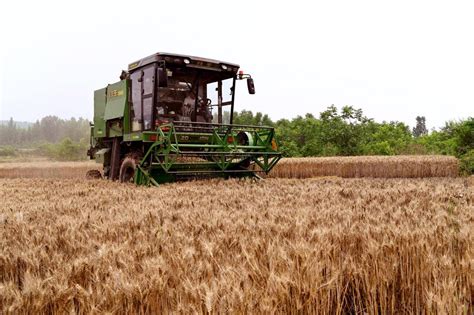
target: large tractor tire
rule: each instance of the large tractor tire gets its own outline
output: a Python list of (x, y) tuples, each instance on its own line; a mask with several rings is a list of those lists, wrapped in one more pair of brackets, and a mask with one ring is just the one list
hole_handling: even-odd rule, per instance
[(129, 183), (133, 182), (136, 169), (137, 165), (137, 161), (133, 158), (129, 157), (126, 157), (121, 164), (119, 176), (120, 182), (127, 183)]

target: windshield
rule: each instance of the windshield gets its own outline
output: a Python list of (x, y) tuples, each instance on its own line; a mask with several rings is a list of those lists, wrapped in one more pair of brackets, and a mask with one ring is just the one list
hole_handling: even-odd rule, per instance
[(231, 106), (233, 99), (233, 95), (234, 78), (219, 78), (220, 72), (197, 70), (186, 68), (185, 71), (178, 69), (172, 70), (168, 68), (166, 72), (167, 78), (166, 86), (158, 86), (157, 105), (156, 111), (158, 120), (167, 121), (187, 121), (211, 123), (212, 122), (229, 123), (229, 119), (224, 121), (222, 113), (222, 106)]
[(231, 73), (224, 73), (219, 71), (199, 69), (188, 67), (164, 67), (164, 65), (150, 64), (131, 73), (130, 77), (131, 83), (131, 97), (130, 118), (132, 131), (155, 130), (160, 124), (176, 121), (182, 121), (212, 123), (230, 123), (230, 115), (223, 110), (226, 106), (232, 107), (234, 100), (235, 75)]

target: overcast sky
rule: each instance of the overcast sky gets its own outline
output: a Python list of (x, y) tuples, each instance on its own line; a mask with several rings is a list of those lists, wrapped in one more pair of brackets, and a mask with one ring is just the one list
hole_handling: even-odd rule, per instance
[(0, 13), (0, 120), (12, 118), (22, 121), (34, 121), (46, 115), (56, 115), (64, 118), (77, 117), (93, 118), (93, 91), (117, 80), (121, 71), (131, 62), (159, 51), (187, 54), (234, 62), (254, 77), (257, 95), (247, 95), (245, 82), (241, 82), (236, 97), (236, 110), (246, 109), (267, 113), (274, 119), (295, 117), (309, 112), (317, 115), (332, 103), (338, 106), (349, 105), (363, 109), (366, 115), (380, 121), (400, 120), (413, 126), (417, 114), (426, 116), (428, 128), (441, 127), (446, 120), (465, 118), (474, 115), (474, 1), (268, 1), (118, 1), (44, 1), (2, 1)]

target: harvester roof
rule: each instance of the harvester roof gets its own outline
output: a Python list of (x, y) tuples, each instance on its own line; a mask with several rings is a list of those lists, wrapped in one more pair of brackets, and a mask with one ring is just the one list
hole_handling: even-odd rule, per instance
[(211, 59), (193, 56), (161, 52), (159, 52), (129, 64), (128, 69), (131, 72), (146, 65), (156, 62), (164, 61), (167, 65), (184, 66), (192, 68), (216, 71), (231, 73), (238, 73), (239, 65), (227, 62)]

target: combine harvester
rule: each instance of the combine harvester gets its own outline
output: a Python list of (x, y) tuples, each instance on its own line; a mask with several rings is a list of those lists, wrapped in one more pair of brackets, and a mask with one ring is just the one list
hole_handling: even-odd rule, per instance
[[(235, 64), (191, 56), (163, 53), (158, 53), (129, 64), (128, 71), (123, 71), (119, 81), (94, 92), (94, 120), (91, 126), (91, 145), (87, 155), (103, 165), (103, 176), (109, 179), (124, 182), (133, 182), (139, 185), (156, 185), (181, 179), (201, 177), (259, 177), (256, 172), (268, 173), (282, 157), (278, 150), (273, 128), (264, 126), (233, 125), (233, 121), (236, 81), (246, 79), (249, 93), (255, 94), (254, 82), (250, 75), (239, 71), (239, 66)], [(103, 177), (99, 170), (88, 171), (88, 177)], [(230, 106), (230, 115), (223, 111), (223, 106)], [(217, 120), (213, 120), (213, 109), (217, 109)]]

